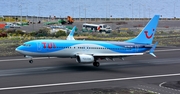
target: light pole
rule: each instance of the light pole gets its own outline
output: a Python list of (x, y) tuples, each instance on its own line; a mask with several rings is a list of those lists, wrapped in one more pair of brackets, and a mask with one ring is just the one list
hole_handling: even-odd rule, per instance
[(22, 24), (22, 4), (20, 5), (21, 11), (21, 20), (20, 18)]
[(150, 8), (148, 8), (149, 12), (149, 20), (150, 18)]
[(12, 7), (11, 3), (10, 6), (10, 10), (9, 21), (10, 23), (10, 18)]
[(143, 9), (144, 19), (145, 17), (145, 7), (146, 9), (145, 5), (143, 5), (144, 11)]
[(140, 19), (140, 3), (139, 5), (139, 21)]
[(84, 5), (85, 9), (84, 7), (85, 17), (85, 24), (86, 22), (86, 5)]
[(107, 19), (107, 2), (106, 5), (106, 17), (105, 22)]
[(86, 22), (86, 6), (84, 10), (85, 10), (85, 24)]
[(109, 15), (109, 20), (111, 20), (110, 8), (110, 5), (108, 5)]
[(174, 2), (174, 7), (173, 11), (174, 17), (175, 19), (175, 4)]
[(39, 4), (38, 11), (37, 22), (40, 20), (40, 10), (41, 8)]
[(79, 6), (79, 22), (80, 20), (80, 4)]
[(26, 22), (28, 19), (28, 5), (26, 5)]
[(74, 18), (74, 7), (75, 9), (74, 3), (75, 5), (74, 1), (75, 0), (73, 0), (73, 4), (72, 9), (73, 13), (72, 17)]
[[(126, 18), (125, 17), (125, 13), (124, 10), (122, 10), (122, 14), (121, 18)], [(124, 5), (122, 5), (122, 9), (124, 9)], [(126, 19), (124, 19), (124, 20), (125, 20)]]
[(131, 6), (132, 16), (132, 20), (133, 18), (133, 0)]

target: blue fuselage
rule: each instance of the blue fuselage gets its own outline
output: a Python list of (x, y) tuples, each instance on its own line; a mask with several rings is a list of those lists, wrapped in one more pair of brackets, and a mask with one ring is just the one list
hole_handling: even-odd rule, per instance
[(76, 53), (91, 54), (96, 54), (94, 53), (103, 54), (112, 54), (129, 53), (142, 53), (151, 49), (151, 45), (147, 46), (147, 44), (139, 44), (123, 42), (117, 42), (97, 41), (78, 40), (77, 40), (34, 40), (25, 43), (17, 48), (15, 50), (25, 55), (32, 56), (48, 56), (65, 57), (74, 57)]

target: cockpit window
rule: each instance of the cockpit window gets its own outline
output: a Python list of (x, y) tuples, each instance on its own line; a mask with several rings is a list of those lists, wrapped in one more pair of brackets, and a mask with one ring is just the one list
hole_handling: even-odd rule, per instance
[(30, 47), (32, 45), (28, 44), (23, 44), (23, 46)]

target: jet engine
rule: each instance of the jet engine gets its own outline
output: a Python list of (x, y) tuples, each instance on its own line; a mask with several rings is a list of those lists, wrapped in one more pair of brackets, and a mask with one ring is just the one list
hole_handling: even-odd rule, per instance
[(79, 63), (93, 63), (94, 61), (94, 57), (91, 55), (86, 55), (85, 54), (77, 56), (76, 61)]

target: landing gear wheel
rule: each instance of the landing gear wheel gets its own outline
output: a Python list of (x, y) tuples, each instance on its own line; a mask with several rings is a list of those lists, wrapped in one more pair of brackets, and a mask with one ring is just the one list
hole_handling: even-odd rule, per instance
[(100, 63), (99, 62), (95, 62), (94, 61), (93, 66), (98, 67), (100, 66)]
[(30, 62), (32, 65), (33, 61), (34, 60), (29, 60), (29, 64)]

